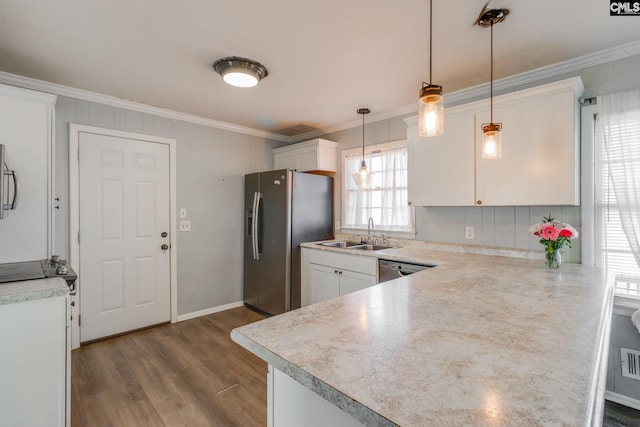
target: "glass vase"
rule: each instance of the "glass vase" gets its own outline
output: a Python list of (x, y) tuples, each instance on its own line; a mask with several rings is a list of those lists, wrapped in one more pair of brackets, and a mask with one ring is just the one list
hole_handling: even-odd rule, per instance
[(547, 251), (545, 254), (545, 259), (547, 268), (552, 269), (556, 269), (560, 268), (561, 262), (561, 254), (559, 250), (553, 250), (551, 251)]

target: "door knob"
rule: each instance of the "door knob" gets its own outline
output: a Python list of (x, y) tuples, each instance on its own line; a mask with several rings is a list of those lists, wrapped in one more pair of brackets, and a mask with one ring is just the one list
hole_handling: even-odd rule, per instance
[(169, 247), (167, 244), (162, 244), (161, 247), (162, 250), (166, 250), (170, 248)]
[(166, 238), (168, 235), (168, 233), (166, 232), (162, 232), (161, 235), (161, 237)]

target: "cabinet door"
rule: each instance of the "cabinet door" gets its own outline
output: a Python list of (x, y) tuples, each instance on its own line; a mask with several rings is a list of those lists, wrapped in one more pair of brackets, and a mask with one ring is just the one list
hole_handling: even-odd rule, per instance
[(490, 122), (489, 110), (482, 111), (477, 114), (476, 127), (476, 198), (482, 205), (503, 206), (526, 205), (571, 205), (579, 203), (578, 183), (576, 177), (578, 152), (575, 131), (576, 104), (572, 91), (565, 91), (511, 102), (507, 105), (494, 105), (493, 122), (503, 123), (502, 136), (502, 155), (500, 159), (490, 160), (483, 160), (481, 156), (482, 134), (480, 124)]
[(426, 138), (418, 136), (417, 125), (409, 128), (408, 142), (409, 158), (409, 201), (414, 206), (467, 206), (475, 204), (474, 191), (474, 111), (467, 109), (446, 109), (445, 114), (445, 131), (442, 136)]
[(0, 246), (0, 262), (16, 262), (46, 258), (50, 256), (52, 224), (51, 206), (49, 202), (52, 185), (51, 156), (53, 152), (51, 133), (53, 105), (56, 97), (27, 90), (0, 85), (0, 142), (6, 146), (7, 164), (10, 170), (15, 170), (19, 177), (20, 189), (18, 204), (16, 211), (9, 211), (6, 217), (0, 221), (0, 242), (11, 242)]
[(295, 161), (295, 157), (293, 152), (285, 152), (274, 155), (274, 170), (287, 169), (295, 170), (296, 168)]
[(374, 276), (353, 272), (346, 270), (341, 270), (340, 278), (339, 293), (340, 295), (344, 295), (353, 292), (363, 289), (367, 288), (376, 284), (376, 277)]
[(304, 147), (294, 153), (296, 158), (295, 162), (296, 170), (300, 172), (304, 172), (318, 170), (318, 165), (317, 146), (313, 146), (309, 147)]
[(337, 269), (325, 266), (314, 264), (310, 264), (310, 303), (312, 304), (334, 298), (340, 295), (339, 289), (339, 275)]
[(2, 417), (0, 424), (7, 426), (65, 426), (66, 420), (68, 375), (66, 358), (70, 356), (70, 342), (67, 338), (67, 325), (66, 310), (68, 302), (67, 297), (59, 296), (4, 305), (0, 305), (0, 334), (3, 346), (0, 355), (0, 410)]

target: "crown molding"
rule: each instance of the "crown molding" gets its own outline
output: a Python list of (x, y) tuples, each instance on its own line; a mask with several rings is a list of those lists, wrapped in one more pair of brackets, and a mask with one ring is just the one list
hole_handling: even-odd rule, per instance
[[(521, 85), (535, 83), (553, 77), (624, 58), (640, 54), (640, 40), (621, 45), (616, 47), (558, 63), (528, 71), (494, 81), (494, 92), (507, 91)], [(445, 106), (455, 104), (455, 105), (476, 100), (481, 97), (488, 97), (490, 83), (488, 82), (444, 95)], [(324, 135), (359, 126), (362, 121), (354, 120), (329, 127), (323, 130), (317, 130), (294, 136), (296, 141), (320, 137)], [(418, 109), (417, 102), (402, 107), (370, 115), (369, 123), (410, 114), (416, 114)]]
[[(131, 101), (111, 96), (8, 73), (0, 71), (0, 83), (6, 84), (62, 96), (70, 97), (168, 118), (268, 139), (291, 144), (324, 136), (328, 134), (360, 126), (362, 122), (358, 119), (292, 136), (288, 136), (229, 123)], [(494, 91), (508, 90), (517, 86), (534, 83), (539, 81), (593, 66), (640, 54), (640, 40), (627, 43), (616, 47), (507, 77), (494, 81)], [(489, 82), (444, 95), (445, 106), (475, 100), (482, 96), (487, 97), (489, 89)], [(417, 101), (402, 107), (371, 114), (368, 117), (370, 123), (415, 113), (417, 109)]]
[(162, 108), (85, 90), (4, 72), (0, 72), (0, 83), (61, 96), (65, 96), (75, 98), (139, 112), (206, 126), (273, 140), (289, 143), (293, 142), (293, 138), (291, 137), (234, 124)]

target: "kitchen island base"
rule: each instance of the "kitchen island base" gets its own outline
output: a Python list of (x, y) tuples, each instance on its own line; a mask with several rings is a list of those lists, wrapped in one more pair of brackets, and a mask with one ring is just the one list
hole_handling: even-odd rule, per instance
[(328, 425), (346, 427), (364, 427), (364, 425), (350, 415), (324, 399), (273, 366), (269, 364), (268, 373), (268, 427), (324, 427)]

